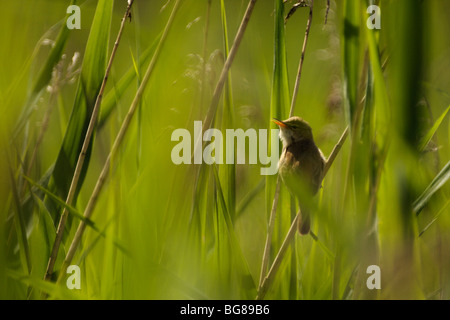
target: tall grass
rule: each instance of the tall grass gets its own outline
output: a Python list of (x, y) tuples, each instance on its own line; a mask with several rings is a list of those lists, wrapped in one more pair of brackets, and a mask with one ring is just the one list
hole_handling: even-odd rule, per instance
[[(311, 8), (280, 0), (268, 1), (134, 1), (131, 21), (127, 19), (110, 73), (106, 73), (108, 58), (126, 9), (126, 2), (92, 1), (58, 1), (38, 0), (26, 6), (19, 1), (2, 4), (10, 15), (1, 20), (0, 83), (0, 147), (3, 151), (0, 160), (0, 280), (0, 297), (18, 299), (157, 299), (396, 299), (449, 299), (449, 190), (450, 167), (449, 94), (450, 43), (444, 32), (450, 26), (445, 18), (450, 6), (438, 0), (356, 1), (310, 1)], [(170, 154), (176, 142), (170, 140), (173, 129), (186, 128), (191, 132), (191, 148), (208, 146), (193, 140), (193, 120), (203, 121), (203, 131), (209, 128), (271, 129), (271, 117), (285, 119), (291, 114), (301, 116), (311, 124), (316, 143), (331, 160), (312, 217), (312, 234), (301, 237), (295, 231), (296, 206), (277, 176), (261, 177), (260, 165), (238, 164), (173, 164)], [(66, 199), (87, 129), (105, 74), (107, 79), (95, 133), (73, 200)], [(52, 279), (43, 280), (63, 209), (71, 221), (60, 228), (61, 242)], [(82, 30), (65, 29), (66, 8), (69, 4), (81, 5)], [(65, 286), (66, 268), (71, 263), (81, 267), (81, 290), (70, 290)], [(381, 290), (369, 290), (366, 285), (368, 265), (381, 266)], [(381, 9), (381, 30), (367, 28), (367, 6), (377, 4)]]

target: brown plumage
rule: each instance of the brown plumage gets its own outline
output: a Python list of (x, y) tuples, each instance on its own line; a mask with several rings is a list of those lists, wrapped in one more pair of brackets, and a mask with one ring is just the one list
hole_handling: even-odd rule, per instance
[(280, 128), (280, 137), (283, 142), (283, 150), (278, 165), (278, 171), (283, 181), (292, 195), (299, 201), (300, 209), (300, 218), (298, 221), (298, 232), (303, 235), (310, 233), (310, 211), (307, 205), (310, 200), (304, 197), (312, 197), (317, 193), (321, 186), (322, 177), (325, 164), (325, 160), (320, 150), (315, 144), (312, 133), (312, 130), (308, 123), (299, 117), (292, 117), (284, 121), (273, 120)]

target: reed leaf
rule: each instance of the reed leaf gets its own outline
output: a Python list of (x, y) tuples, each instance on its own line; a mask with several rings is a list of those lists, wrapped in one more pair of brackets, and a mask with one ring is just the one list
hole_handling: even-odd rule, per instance
[[(99, 0), (91, 29), (84, 56), (80, 78), (74, 104), (66, 132), (54, 167), (50, 189), (56, 191), (59, 196), (66, 198), (68, 192), (80, 151), (82, 147), (89, 123), (94, 105), (102, 83), (106, 68), (108, 53), (108, 47), (110, 32), (110, 27), (112, 16), (113, 2), (104, 0)], [(87, 152), (86, 159), (79, 181), (77, 190), (79, 191), (81, 187), (88, 168), (91, 150), (91, 146)], [(73, 198), (76, 200), (77, 196)]]

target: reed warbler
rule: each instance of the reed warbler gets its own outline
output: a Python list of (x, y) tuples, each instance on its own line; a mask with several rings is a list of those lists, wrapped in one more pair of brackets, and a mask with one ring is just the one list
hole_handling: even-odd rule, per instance
[(312, 130), (309, 124), (301, 118), (295, 116), (283, 121), (275, 119), (271, 120), (280, 127), (280, 138), (283, 143), (283, 151), (278, 163), (278, 171), (284, 183), (287, 187), (290, 193), (298, 200), (300, 208), (300, 213), (297, 226), (298, 230), (301, 235), (305, 235), (309, 233), (310, 229), (310, 213), (309, 206), (311, 199), (320, 189), (325, 165), (325, 160), (322, 153), (315, 143), (313, 137)]

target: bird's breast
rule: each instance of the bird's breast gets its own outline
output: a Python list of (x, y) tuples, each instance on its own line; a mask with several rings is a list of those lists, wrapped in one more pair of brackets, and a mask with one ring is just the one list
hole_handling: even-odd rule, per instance
[(290, 190), (298, 188), (299, 183), (306, 185), (314, 195), (319, 190), (321, 183), (322, 175), (325, 161), (320, 151), (314, 143), (312, 140), (295, 142), (289, 145), (284, 149), (279, 161), (279, 173), (283, 181)]

